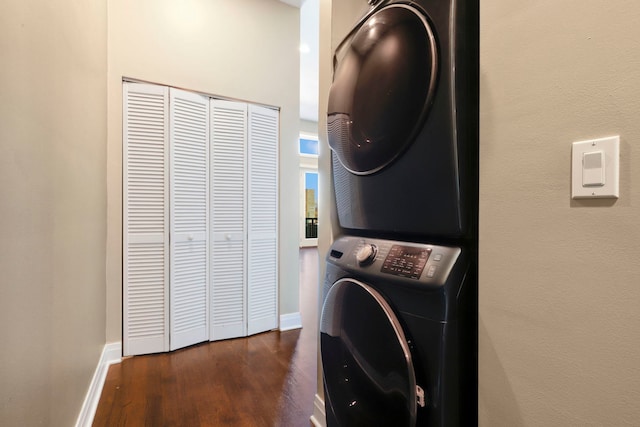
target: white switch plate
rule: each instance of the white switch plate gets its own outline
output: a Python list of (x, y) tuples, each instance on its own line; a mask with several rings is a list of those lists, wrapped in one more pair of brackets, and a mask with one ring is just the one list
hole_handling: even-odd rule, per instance
[[(612, 136), (612, 137), (574, 142), (572, 145), (572, 199), (587, 198), (619, 198), (619, 136)], [(585, 170), (584, 159), (585, 152), (588, 156), (592, 153), (599, 152), (604, 152), (604, 162), (602, 165), (604, 181), (604, 185), (596, 185), (592, 184), (584, 185), (585, 176), (592, 177), (595, 171), (591, 169)], [(594, 180), (590, 177), (587, 182), (592, 183)]]

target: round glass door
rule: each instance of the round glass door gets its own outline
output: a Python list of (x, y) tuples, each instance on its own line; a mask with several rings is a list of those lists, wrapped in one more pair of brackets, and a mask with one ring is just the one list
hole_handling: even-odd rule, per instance
[(354, 279), (341, 279), (332, 286), (328, 293), (323, 306), (320, 326), (321, 340), (321, 353), (326, 394), (325, 401), (331, 408), (339, 426), (416, 426), (416, 380), (409, 347), (397, 318), (388, 304), (376, 290)]
[(437, 65), (437, 55), (435, 38), (424, 15), (413, 7), (401, 4), (386, 6), (366, 20), (352, 38), (338, 60), (328, 100), (328, 134), (330, 146), (346, 169), (353, 173), (362, 175), (376, 172), (391, 162), (405, 150), (419, 130), (425, 118), (435, 90)]

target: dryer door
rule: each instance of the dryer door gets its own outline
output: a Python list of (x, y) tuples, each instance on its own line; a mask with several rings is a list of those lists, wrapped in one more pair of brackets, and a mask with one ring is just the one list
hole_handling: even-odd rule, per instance
[(437, 63), (437, 57), (435, 37), (424, 14), (412, 6), (401, 4), (394, 4), (383, 8), (367, 19), (354, 35), (336, 55), (337, 63), (328, 102), (328, 134), (330, 146), (346, 169), (358, 175), (370, 174), (383, 168), (403, 152), (417, 134), (425, 118), (435, 90)]
[(325, 399), (328, 425), (351, 426), (415, 426), (417, 409), (415, 373), (408, 344), (400, 324), (388, 303), (375, 289), (357, 280), (351, 279), (341, 279), (330, 288), (323, 306), (320, 329), (321, 335), (321, 353), (325, 386)]

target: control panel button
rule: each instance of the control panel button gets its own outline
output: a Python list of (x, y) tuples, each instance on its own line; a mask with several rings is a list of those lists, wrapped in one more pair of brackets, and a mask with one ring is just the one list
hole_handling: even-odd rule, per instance
[(375, 259), (377, 253), (377, 249), (375, 245), (369, 244), (365, 244), (356, 252), (356, 259), (359, 265), (363, 266), (370, 265)]
[(427, 271), (427, 277), (429, 278), (433, 278), (435, 275), (437, 270), (437, 266), (433, 265), (430, 265)]

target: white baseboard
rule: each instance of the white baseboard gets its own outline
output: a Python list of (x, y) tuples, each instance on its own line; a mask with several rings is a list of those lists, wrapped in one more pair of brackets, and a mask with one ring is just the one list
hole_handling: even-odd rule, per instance
[(280, 328), (279, 326), (280, 331), (285, 331), (302, 328), (302, 323), (300, 311), (295, 313), (292, 313), (280, 315)]
[(111, 364), (120, 363), (122, 351), (122, 346), (120, 342), (105, 344), (99, 361), (92, 379), (76, 423), (76, 427), (91, 427), (97, 408), (108, 370), (108, 368)]
[(314, 412), (310, 419), (311, 423), (316, 427), (326, 427), (326, 417), (324, 400), (316, 393), (314, 401)]

